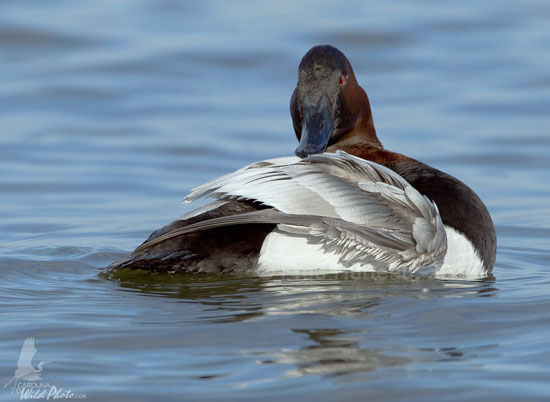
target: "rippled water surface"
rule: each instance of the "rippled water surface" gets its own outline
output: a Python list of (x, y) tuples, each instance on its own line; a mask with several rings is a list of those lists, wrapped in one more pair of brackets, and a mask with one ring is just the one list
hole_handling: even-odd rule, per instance
[[(445, 3), (434, 1), (248, 2), (151, 0), (6, 2), (0, 2), (0, 273), (0, 386), (13, 377), (25, 338), (35, 337), (34, 367), (43, 360), (42, 381), (99, 400), (405, 400), (550, 400), (550, 3), (544, 0)], [(288, 105), (302, 55), (313, 45), (327, 42), (340, 48), (350, 58), (358, 78), (369, 94), (379, 137), (388, 149), (402, 152), (452, 174), (469, 184), (484, 199), (496, 223), (499, 245), (493, 279), (477, 282), (351, 275), (300, 278), (200, 275), (169, 277), (136, 276), (113, 282), (98, 275), (102, 267), (125, 256), (152, 231), (190, 209), (178, 203), (193, 186), (256, 160), (290, 154), (295, 146)], [(8, 389), (0, 388), (1, 400), (19, 399)]]

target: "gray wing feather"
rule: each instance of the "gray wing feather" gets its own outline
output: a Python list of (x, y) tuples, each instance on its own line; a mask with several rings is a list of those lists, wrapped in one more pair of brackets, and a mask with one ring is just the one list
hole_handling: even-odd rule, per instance
[(406, 267), (413, 272), (421, 266), (439, 262), (446, 253), (446, 233), (436, 205), (422, 195), (397, 174), (384, 166), (339, 151), (335, 154), (325, 153), (302, 159), (291, 157), (258, 162), (216, 179), (194, 189), (186, 198), (186, 202), (209, 196), (221, 200), (243, 199), (261, 203), (272, 208), (248, 213), (217, 218), (196, 223), (165, 234), (139, 247), (136, 252), (173, 237), (193, 232), (224, 226), (257, 223), (277, 224), (280, 230), (307, 237), (310, 242), (321, 244), (326, 251), (338, 253), (341, 263), (350, 265), (355, 263), (385, 265), (389, 271)]

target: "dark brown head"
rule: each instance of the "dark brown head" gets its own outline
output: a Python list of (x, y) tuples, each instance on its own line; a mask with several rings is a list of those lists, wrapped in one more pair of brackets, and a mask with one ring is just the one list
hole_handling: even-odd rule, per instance
[(298, 82), (291, 99), (290, 110), (296, 135), (300, 143), (295, 152), (297, 156), (301, 157), (324, 152), (327, 147), (351, 136), (360, 136), (374, 145), (380, 145), (374, 127), (369, 101), (365, 92), (358, 84), (351, 65), (345, 55), (336, 48), (329, 45), (314, 46), (304, 56), (299, 66)]

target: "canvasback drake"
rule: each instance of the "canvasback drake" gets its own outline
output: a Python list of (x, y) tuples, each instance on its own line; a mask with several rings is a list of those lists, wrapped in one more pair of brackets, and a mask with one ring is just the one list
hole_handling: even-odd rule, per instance
[(248, 271), (264, 274), (332, 273), (345, 271), (404, 272), (450, 277), (481, 278), (490, 275), (496, 256), (496, 235), (489, 212), (477, 195), (458, 179), (409, 157), (385, 150), (376, 135), (368, 96), (357, 82), (350, 63), (343, 53), (330, 45), (312, 47), (299, 64), (298, 82), (291, 98), (290, 109), (294, 130), (299, 143), (294, 156), (258, 162), (194, 188), (184, 201), (189, 202), (205, 197), (216, 198), (213, 202), (197, 209), (155, 232), (125, 260), (111, 265), (109, 271), (125, 268), (162, 272), (237, 272)]

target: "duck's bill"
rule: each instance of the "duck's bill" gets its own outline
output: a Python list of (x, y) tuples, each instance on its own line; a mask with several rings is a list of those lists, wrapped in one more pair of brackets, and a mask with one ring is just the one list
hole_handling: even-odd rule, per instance
[(327, 96), (323, 95), (318, 104), (314, 105), (309, 102), (302, 102), (302, 108), (303, 118), (300, 142), (295, 151), (296, 156), (303, 158), (309, 155), (323, 153), (326, 149), (330, 139), (334, 126), (334, 122), (332, 118), (330, 105)]

